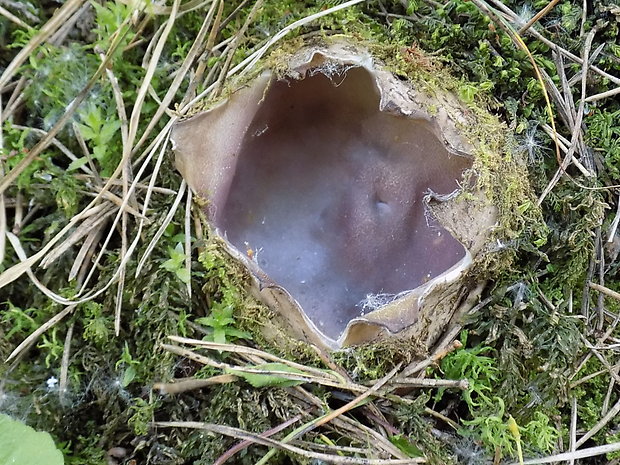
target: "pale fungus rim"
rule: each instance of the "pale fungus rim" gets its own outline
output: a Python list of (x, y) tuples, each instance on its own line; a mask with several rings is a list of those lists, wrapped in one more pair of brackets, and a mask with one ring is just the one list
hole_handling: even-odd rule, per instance
[[(423, 284), (398, 293), (392, 301), (378, 309), (350, 320), (338, 338), (329, 337), (321, 331), (290, 292), (269, 278), (253, 259), (229, 242), (224, 232), (213, 225), (213, 231), (221, 240), (228, 253), (250, 271), (252, 282), (249, 291), (285, 319), (294, 337), (331, 349), (364, 343), (387, 336), (420, 337), (429, 341), (437, 337), (428, 335), (429, 327), (449, 321), (458, 301), (458, 283), (469, 271), (497, 221), (497, 211), (480, 192), (465, 198), (455, 191), (451, 195), (439, 196), (429, 192), (424, 200), (429, 210), (463, 247), (465, 256), (444, 271)], [(474, 158), (475, 148), (459, 131), (459, 127), (471, 123), (472, 117), (450, 93), (432, 96), (443, 105), (432, 104), (430, 95), (415, 90), (409, 83), (403, 82), (381, 67), (368, 51), (345, 41), (336, 41), (325, 45), (306, 47), (290, 57), (284, 70), (264, 70), (255, 78), (254, 87), (246, 86), (205, 112), (199, 113), (177, 125), (172, 134), (179, 169), (197, 193), (206, 198), (217, 193), (201, 191), (192, 186), (190, 170), (183, 159), (184, 148), (181, 142), (189, 124), (212, 112), (219, 112), (236, 99), (241, 101), (239, 105), (246, 109), (263, 101), (273, 83), (283, 79), (300, 80), (317, 73), (326, 74), (348, 68), (362, 68), (372, 76), (380, 97), (379, 111), (426, 120), (448, 152), (454, 155)], [(235, 127), (234, 131), (248, 131), (257, 110)], [(458, 221), (482, 227), (479, 231), (457, 231)], [(451, 310), (442, 309), (443, 315), (435, 320), (430, 314), (430, 308), (447, 307)], [(446, 205), (455, 206), (452, 212)]]

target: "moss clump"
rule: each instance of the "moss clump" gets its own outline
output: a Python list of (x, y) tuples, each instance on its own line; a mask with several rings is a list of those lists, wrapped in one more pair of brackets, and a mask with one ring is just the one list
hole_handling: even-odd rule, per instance
[(424, 392), (412, 400), (408, 398), (406, 402), (398, 403), (393, 413), (396, 424), (401, 431), (406, 431), (412, 443), (418, 445), (422, 450), (425, 456), (431, 464), (441, 464), (450, 465), (459, 463), (459, 450), (455, 447), (446, 447), (446, 443), (454, 443), (455, 438), (448, 433), (440, 435), (439, 437), (431, 432), (431, 423), (425, 413), (425, 409), (431, 397), (430, 392)]
[(420, 341), (412, 339), (400, 339), (394, 338), (377, 342), (373, 342), (342, 349), (332, 353), (332, 359), (357, 381), (364, 381), (380, 379), (399, 364), (406, 366), (416, 360), (422, 359), (427, 353), (427, 349)]
[[(277, 314), (248, 293), (251, 278), (245, 268), (229, 254), (223, 240), (214, 235), (210, 235), (200, 255), (200, 260), (206, 270), (203, 290), (205, 294), (211, 296), (210, 309), (231, 308), (234, 320), (229, 320), (218, 329), (231, 335), (233, 340), (238, 337), (251, 340), (260, 347), (280, 356), (315, 366), (320, 366), (321, 362), (317, 352), (311, 348), (305, 343), (291, 336), (281, 324)], [(212, 330), (217, 329), (212, 326)]]
[[(284, 46), (297, 46), (310, 35), (345, 33), (368, 45), (397, 74), (405, 76), (432, 91), (436, 81), (446, 81), (473, 112), (489, 106), (517, 135), (516, 142), (498, 137), (479, 156), (487, 161), (480, 168), (488, 197), (502, 207), (497, 246), (484, 269), (503, 270), (482, 297), (489, 303), (470, 319), (467, 350), (483, 344), (493, 349), (500, 377), (490, 385), (522, 426), (537, 420), (536, 410), (563, 414), (562, 423), (568, 425), (571, 410), (562, 404), (571, 393), (578, 397), (580, 429), (586, 430), (599, 420), (609, 383), (603, 374), (571, 389), (567, 380), (582, 350), (580, 332), (590, 337), (589, 322), (598, 316), (589, 307), (595, 303), (582, 292), (584, 280), (597, 264), (593, 239), (601, 226), (604, 234), (611, 219), (602, 225), (605, 208), (618, 200), (613, 195), (584, 189), (563, 178), (543, 203), (542, 216), (528, 190), (527, 181), (540, 194), (557, 168), (551, 141), (542, 129), (547, 120), (542, 94), (526, 55), (471, 2), (451, 0), (442, 3), (390, 0), (364, 3), (325, 18), (290, 34), (298, 37)], [(122, 302), (121, 337), (114, 336), (115, 288), (89, 305), (81, 306), (42, 338), (15, 364), (0, 364), (0, 408), (54, 433), (64, 444), (68, 464), (105, 464), (107, 447), (123, 445), (132, 451), (131, 461), (158, 463), (211, 463), (229, 441), (200, 432), (158, 430), (137, 437), (127, 421), (134, 414), (141, 433), (154, 409), (155, 419), (213, 421), (259, 430), (280, 423), (282, 415), (263, 416), (261, 411), (287, 402), (266, 402), (266, 393), (286, 391), (263, 389), (258, 395), (240, 383), (170, 398), (152, 399), (148, 389), (152, 382), (193, 375), (198, 367), (166, 355), (156, 347), (170, 333), (202, 338), (203, 334), (190, 320), (206, 316), (213, 303), (227, 302), (219, 285), (236, 288), (227, 301), (235, 303), (235, 321), (223, 332), (232, 338), (235, 328), (251, 334), (256, 345), (320, 366), (317, 357), (294, 340), (284, 350), (263, 337), (270, 311), (243, 296), (244, 280), (221, 281), (219, 264), (206, 270), (194, 259), (191, 278), (193, 296), (187, 296), (186, 283), (159, 266), (171, 259), (167, 250), (178, 245), (184, 218), (179, 214), (137, 277), (131, 261)], [(134, 13), (131, 6), (108, 2), (96, 10), (94, 27), (86, 31), (70, 30), (70, 47), (45, 45), (35, 50), (17, 77), (35, 78), (18, 109), (3, 125), (4, 150), (0, 157), (6, 173), (21, 161), (40, 136), (20, 125), (48, 130), (78, 90), (75, 85), (100, 62), (94, 42), (105, 48), (121, 22)], [(28, 256), (34, 255), (71, 217), (72, 213), (90, 201), (90, 178), (79, 174), (56, 146), (49, 146), (4, 194), (9, 228), (14, 227)], [(60, 310), (24, 278), (1, 289), (0, 355), (4, 360), (16, 345)], [(426, 420), (422, 411), (433, 402), (424, 397), (414, 406), (384, 407), (405, 434), (437, 463), (450, 463), (448, 442), (463, 462), (478, 463), (489, 455), (479, 447), (479, 434), (463, 438), (445, 433), (439, 444), (428, 432), (439, 425)], [(122, 147), (119, 130), (106, 143), (94, 129), (119, 125), (111, 87), (103, 78), (74, 121), (91, 137), (85, 142), (100, 173), (111, 173)], [(593, 158), (602, 171), (599, 182), (618, 185), (617, 100), (607, 98), (589, 105), (584, 118), (586, 142), (593, 148)], [(143, 22), (123, 25), (126, 46), (139, 25), (140, 37), (115, 57), (110, 69), (118, 79), (127, 108), (131, 108), (145, 72), (141, 64), (151, 36), (168, 18), (151, 14)], [(234, 66), (285, 25), (337, 2), (267, 1), (232, 57)], [(153, 95), (163, 96), (205, 17), (204, 9), (179, 14), (152, 84)], [(620, 72), (617, 17), (612, 1), (591, 2), (584, 25), (586, 34), (595, 24), (599, 27), (592, 49), (606, 45), (593, 64), (612, 74)], [(563, 0), (536, 25), (555, 43), (580, 56), (583, 49), (579, 3)], [(395, 360), (407, 360), (409, 347), (396, 348), (364, 347), (332, 355), (335, 360), (363, 379), (381, 376)], [(37, 30), (26, 31), (2, 16), (0, 23), (0, 64), (4, 68)], [(70, 250), (46, 270), (34, 270), (45, 286), (71, 297), (80, 284), (62, 281), (77, 252)], [(63, 398), (46, 383), (59, 375), (60, 359), (68, 328), (74, 325), (69, 370), (69, 393)], [(241, 2), (224, 2), (223, 18), (228, 20), (218, 32), (215, 44), (231, 38), (241, 28), (252, 6), (251, 2), (228, 18)], [(146, 244), (152, 239), (172, 204), (168, 195), (155, 194), (149, 217), (152, 221), (141, 233)], [(119, 263), (120, 239), (115, 235), (94, 277), (103, 282), (111, 277)], [(548, 46), (529, 37), (526, 41), (537, 62), (559, 83)], [(32, 26), (53, 14), (36, 3), (23, 10), (9, 9)], [(447, 393), (443, 400), (450, 418), (461, 418), (468, 412), (460, 396)], [(180, 180), (169, 162), (165, 160), (157, 186), (177, 190)], [(593, 73), (588, 74), (587, 95), (612, 89), (617, 85)], [(525, 18), (549, 2), (502, 2)], [(70, 127), (56, 137), (79, 157), (82, 151)], [(215, 51), (208, 56), (207, 73), (216, 78), (226, 57)], [(19, 226), (14, 204), (36, 208), (34, 216)], [(592, 439), (597, 442), (618, 440), (612, 422)], [(618, 263), (607, 263), (606, 286), (617, 288)], [(251, 448), (237, 456), (243, 463), (254, 461), (265, 449)], [(503, 185), (504, 162), (510, 171), (509, 197), (493, 189)], [(141, 121), (148, 121), (158, 106), (148, 96)], [(577, 377), (596, 372), (603, 367), (593, 357)], [(0, 271), (19, 262), (9, 246)], [(243, 83), (225, 80), (223, 95)], [(582, 66), (565, 61), (568, 77)], [(192, 256), (196, 259), (202, 238), (195, 238)], [(197, 89), (201, 91), (214, 80), (203, 79)], [(606, 302), (605, 309), (618, 312), (613, 303)], [(94, 103), (103, 111), (98, 115), (88, 103)], [(570, 138), (570, 130), (560, 127), (562, 134)], [(129, 235), (137, 232), (130, 221)], [(478, 127), (468, 128), (476, 138)], [(573, 88), (575, 101), (582, 96)]]

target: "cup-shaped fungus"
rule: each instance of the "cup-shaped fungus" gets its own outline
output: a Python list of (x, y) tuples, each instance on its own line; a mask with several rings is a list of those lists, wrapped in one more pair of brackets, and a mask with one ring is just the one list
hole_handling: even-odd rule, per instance
[(475, 204), (456, 200), (463, 173), (471, 167), (473, 147), (459, 132), (458, 125), (471, 123), (455, 97), (448, 95), (426, 95), (380, 67), (368, 52), (348, 43), (338, 42), (323, 46), (308, 47), (288, 58), (286, 71), (277, 74), (267, 68), (256, 78), (231, 94), (225, 101), (176, 125), (173, 134), (178, 168), (194, 191), (206, 200), (205, 207), (214, 233), (220, 237), (231, 255), (251, 272), (253, 293), (276, 312), (295, 336), (331, 348), (364, 342), (386, 335), (418, 334), (432, 342), (431, 327), (446, 323), (457, 302), (459, 283), (494, 221), (494, 209), (485, 202)]

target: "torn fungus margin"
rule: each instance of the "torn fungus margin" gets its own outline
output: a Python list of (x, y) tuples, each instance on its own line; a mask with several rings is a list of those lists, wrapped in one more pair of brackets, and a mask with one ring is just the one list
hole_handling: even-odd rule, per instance
[(473, 123), (453, 95), (427, 95), (382, 69), (365, 50), (345, 42), (309, 47), (290, 57), (286, 74), (278, 77), (268, 69), (217, 106), (177, 124), (172, 132), (178, 168), (194, 191), (206, 200), (206, 210), (214, 233), (222, 238), (230, 254), (252, 274), (252, 293), (278, 313), (294, 336), (331, 349), (396, 335), (421, 338), (433, 343), (454, 312), (463, 278), (495, 223), (495, 208), (482, 199), (464, 200), (457, 195), (463, 172), (471, 167), (475, 147), (459, 133), (459, 126)]

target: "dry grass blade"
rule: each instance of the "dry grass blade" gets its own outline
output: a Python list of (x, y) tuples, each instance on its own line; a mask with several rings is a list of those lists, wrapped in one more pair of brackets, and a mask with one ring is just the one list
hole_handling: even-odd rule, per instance
[[(596, 235), (595, 244), (595, 249), (597, 257), (599, 285), (604, 286), (605, 284), (605, 257), (603, 251), (603, 242), (601, 230), (600, 226), (596, 228), (595, 237)], [(598, 296), (596, 308), (598, 315), (598, 320), (596, 328), (597, 332), (602, 331), (605, 321), (604, 294), (599, 292)]]
[[(27, 257), (25, 252), (18, 237), (12, 233), (7, 231), (6, 234), (17, 256), (20, 261), (19, 265), (23, 265), (23, 270), (28, 276), (33, 284), (44, 294), (53, 301), (62, 305), (70, 305), (76, 303), (57, 294), (50, 290), (39, 281), (33, 273), (30, 265), (32, 264), (31, 259)], [(17, 267), (17, 265), (8, 270), (11, 271)]]
[(573, 128), (576, 116), (575, 112), (574, 101), (571, 90), (571, 85), (568, 80), (566, 75), (566, 71), (564, 63), (564, 56), (560, 53), (554, 52), (552, 53), (555, 63), (557, 73), (560, 79), (563, 97), (556, 98), (556, 101), (560, 101), (564, 104), (558, 106), (558, 110), (564, 122), (568, 127)]
[(575, 447), (577, 448), (584, 444), (586, 441), (592, 437), (611, 421), (615, 419), (620, 412), (620, 399), (607, 413), (604, 417), (585, 434), (575, 443)]
[[(114, 324), (115, 334), (118, 338), (120, 334), (121, 314), (123, 297), (123, 293), (125, 282), (126, 270), (126, 266), (121, 266), (119, 271), (119, 277), (117, 287)], [(121, 249), (120, 251), (121, 263), (125, 262), (127, 253), (128, 231), (128, 224), (127, 212), (123, 210), (121, 218)], [(123, 198), (131, 198), (128, 193), (128, 184), (130, 176), (130, 164), (126, 163), (123, 167), (122, 174), (123, 172), (122, 180)]]
[(13, 77), (19, 68), (28, 58), (38, 46), (49, 38), (53, 34), (81, 7), (85, 0), (68, 0), (65, 4), (56, 11), (53, 16), (27, 44), (20, 51), (6, 68), (0, 77), (0, 89), (2, 89)]
[[(229, 15), (228, 17), (227, 17), (222, 21), (220, 26), (218, 26), (218, 30), (214, 32), (220, 32), (231, 22), (238, 14), (250, 1), (251, 0), (242, 0)], [(221, 2), (221, 6), (223, 6), (224, 2), (222, 0)]]
[(347, 452), (359, 455), (363, 455), (368, 453), (368, 450), (359, 447), (343, 446), (337, 446), (323, 434), (320, 434), (317, 440), (322, 440), (326, 442), (326, 444), (322, 444), (314, 442), (305, 441), (296, 439), (289, 442), (293, 445), (300, 446), (308, 450), (315, 449), (313, 450), (333, 452), (337, 453), (342, 452)]
[[(231, 69), (226, 75), (227, 78), (238, 73), (242, 75), (250, 71), (275, 43), (279, 41), (292, 31), (305, 25), (317, 19), (335, 12), (355, 5), (361, 3), (366, 0), (351, 0), (344, 3), (324, 10), (318, 13), (306, 17), (292, 23), (284, 28), (273, 36), (266, 44), (246, 58), (240, 63)], [(194, 104), (198, 102), (211, 93), (218, 83), (214, 83), (180, 109), (180, 114), (184, 114), (192, 108)]]
[[(106, 74), (111, 85), (117, 109), (117, 113), (121, 124), (121, 139), (124, 148), (128, 145), (128, 120), (123, 97), (118, 81), (112, 69), (106, 69)], [(103, 63), (105, 60), (105, 55), (101, 53), (98, 55)]]
[[(12, 106), (14, 110), (18, 105), (16, 101), (24, 97), (23, 89), (30, 85), (31, 81), (22, 76), (15, 84), (15, 82), (8, 84), (5, 88), (7, 91), (14, 86), (13, 91), (7, 103), (6, 109), (9, 110)], [(14, 114), (11, 111), (6, 111), (4, 115), (0, 118), (0, 122), (4, 122), (8, 118)]]
[(596, 101), (601, 100), (605, 98), (611, 97), (615, 95), (620, 94), (620, 87), (617, 87), (614, 89), (587, 97), (584, 101), (586, 103), (590, 103)]
[(314, 427), (318, 427), (329, 422), (335, 418), (352, 409), (358, 406), (362, 401), (375, 393), (396, 375), (402, 364), (398, 364), (395, 368), (391, 370), (388, 374), (366, 391), (348, 403), (316, 422)]
[[(573, 396), (571, 400), (571, 421), (569, 435), (570, 444), (569, 442), (570, 452), (574, 452), (576, 449), (576, 443), (577, 421), (577, 402), (576, 397)], [(574, 459), (570, 459), (570, 465), (574, 465)]]
[(72, 281), (77, 277), (85, 262), (86, 258), (92, 256), (93, 252), (93, 249), (99, 241), (103, 234), (104, 223), (98, 228), (90, 231), (79, 250), (68, 276), (68, 281)]
[(329, 373), (325, 372), (318, 374), (310, 373), (307, 366), (299, 370), (303, 373), (294, 373), (286, 371), (265, 369), (242, 366), (237, 366), (217, 361), (213, 359), (186, 349), (176, 346), (161, 343), (161, 347), (170, 352), (184, 357), (199, 363), (236, 374), (241, 373), (245, 374), (270, 376), (292, 381), (299, 381), (305, 383), (314, 383), (337, 388), (354, 390), (359, 391), (365, 391), (369, 388), (362, 386), (344, 384), (334, 376)]
[(32, 333), (13, 350), (6, 361), (7, 363), (16, 357), (39, 338), (43, 334), (75, 309), (76, 305), (70, 305), (54, 316)]
[(174, 97), (176, 93), (203, 46), (206, 37), (213, 22), (213, 17), (215, 13), (215, 8), (218, 2), (213, 2), (192, 45), (188, 53), (180, 67), (173, 81), (170, 85), (155, 114), (150, 120), (140, 139), (132, 149), (134, 153), (144, 144), (152, 130), (157, 124)]
[(160, 239), (164, 234), (168, 226), (171, 222), (186, 192), (186, 188), (187, 186), (185, 180), (183, 180), (179, 189), (176, 197), (160, 227), (147, 247), (144, 254), (140, 260), (136, 269), (135, 276), (138, 276), (151, 253), (155, 248)]
[(6, 6), (11, 8), (14, 10), (19, 12), (21, 16), (22, 16), (32, 24), (39, 24), (41, 21), (39, 17), (34, 13), (30, 10), (29, 5), (19, 2), (12, 0), (0, 0), (0, 2)]
[[(115, 308), (114, 329), (115, 335), (117, 338), (120, 334), (121, 321), (122, 305), (122, 301), (125, 279), (126, 272), (125, 271), (125, 267), (119, 269), (119, 276), (118, 280), (117, 289)], [(126, 248), (124, 251), (126, 252)]]
[[(582, 68), (573, 75), (568, 82), (568, 85), (571, 87), (582, 80), (584, 70), (588, 70), (593, 71), (592, 66), (595, 60), (602, 51), (606, 44), (604, 43), (598, 46), (594, 51), (590, 53), (590, 55), (587, 66), (582, 65)], [(587, 103), (587, 98), (585, 99), (586, 103)]]
[[(617, 229), (620, 223), (620, 198), (618, 198), (617, 201), (616, 213), (608, 232), (608, 236), (607, 243), (611, 244), (615, 241)], [(612, 262), (615, 258), (612, 255)]]
[[(70, 150), (63, 144), (54, 137), (51, 139), (51, 143), (67, 156), (71, 162), (77, 161), (78, 157)], [(35, 134), (40, 135), (44, 137), (47, 136), (47, 132), (41, 129), (24, 126), (16, 124), (13, 124), (12, 127), (19, 130), (30, 131)], [(92, 171), (87, 165), (83, 165), (79, 168), (85, 173), (89, 175), (93, 175)], [(2, 118), (0, 114), (0, 121), (2, 121)]]
[(89, 2), (84, 2), (84, 4), (65, 21), (48, 40), (49, 43), (56, 46), (60, 46), (64, 42), (74, 29), (77, 22), (82, 18), (88, 15), (88, 11), (92, 8)]
[(161, 35), (154, 48), (152, 56), (140, 87), (138, 90), (136, 98), (129, 121), (129, 127), (127, 141), (127, 145), (124, 149), (123, 156), (120, 164), (123, 165), (129, 161), (133, 148), (133, 144), (137, 135), (140, 117), (147, 92), (156, 70), (165, 44), (175, 22), (177, 16), (180, 0), (175, 0), (173, 4), (171, 12), (165, 27)]
[(207, 341), (192, 339), (176, 336), (168, 336), (168, 339), (178, 343), (192, 345), (209, 349), (234, 353), (257, 356), (264, 360), (268, 360), (274, 362), (286, 364), (293, 368), (309, 372), (319, 376), (324, 376), (326, 371), (307, 366), (285, 359), (279, 357), (267, 352), (258, 349), (234, 344), (225, 344)]
[[(402, 375), (403, 377), (407, 377), (419, 372), (420, 372), (430, 366), (437, 363), (447, 355), (455, 350), (463, 347), (463, 344), (458, 340), (453, 340), (447, 347), (441, 346), (432, 356), (421, 362), (414, 362), (404, 369)], [(454, 332), (451, 336), (456, 336), (460, 331), (460, 327), (459, 330)]]
[[(70, 103), (63, 114), (52, 128), (48, 131), (47, 135), (40, 140), (16, 166), (0, 180), (0, 193), (4, 192), (43, 150), (50, 144), (52, 139), (57, 135), (77, 110), (80, 105), (85, 99), (100, 77), (108, 66), (113, 54), (118, 47), (122, 39), (122, 35), (118, 34), (107, 52), (105, 61), (101, 63), (96, 71), (84, 87)], [(72, 3), (78, 3), (84, 0), (69, 0), (61, 9)], [(4, 74), (10, 69), (8, 67)], [(27, 49), (25, 47), (22, 52)]]
[(425, 459), (421, 458), (399, 459), (380, 459), (349, 457), (308, 451), (285, 443), (248, 432), (242, 429), (206, 423), (194, 422), (155, 422), (151, 424), (156, 427), (171, 427), (199, 429), (252, 442), (258, 444), (282, 450), (311, 459), (326, 461), (328, 463), (348, 465), (395, 465), (406, 464), (425, 463)]
[(109, 217), (114, 214), (114, 207), (108, 206), (97, 215), (91, 216), (84, 221), (59, 245), (48, 253), (43, 260), (41, 260), (40, 266), (44, 269), (48, 267), (64, 254), (68, 250), (80, 240), (90, 234), (93, 229), (98, 228), (103, 224), (107, 222)]
[(20, 27), (24, 28), (25, 29), (31, 29), (31, 27), (19, 18), (11, 13), (11, 12), (0, 6), (0, 14)]
[(592, 353), (599, 359), (602, 364), (606, 369), (609, 375), (614, 379), (615, 379), (618, 384), (620, 384), (620, 376), (616, 373), (614, 369), (603, 355), (586, 340), (581, 336), (584, 343), (586, 347), (590, 349), (591, 353)]
[[(6, 250), (6, 242), (7, 222), (6, 209), (4, 195), (0, 193), (0, 266), (4, 261)], [(4, 171), (2, 166), (2, 162), (0, 160), (0, 176), (2, 176)]]
[(393, 379), (393, 384), (405, 387), (415, 387), (438, 388), (455, 388), (463, 390), (469, 389), (469, 382), (467, 379), (455, 380), (432, 379), (420, 378), (406, 378), (400, 377), (394, 380)]
[(549, 12), (553, 9), (553, 8), (560, 0), (551, 0), (548, 5), (547, 5), (527, 22), (517, 33), (522, 34)]
[(591, 282), (589, 282), (588, 285), (589, 287), (602, 293), (610, 297), (620, 301), (620, 293), (619, 293), (599, 284)]
[[(151, 186), (138, 182), (135, 186), (135, 190), (149, 190), (153, 193), (166, 194), (164, 195), (177, 196), (177, 191), (167, 188), (155, 186)], [(113, 180), (110, 185), (117, 186), (121, 186), (122, 182), (118, 180)], [(149, 221), (147, 217), (139, 213), (138, 213), (137, 217), (146, 221)], [(151, 173), (145, 177), (145, 181), (149, 181), (152, 177)], [(132, 213), (131, 208), (127, 212)]]
[(218, 375), (205, 379), (189, 379), (179, 380), (168, 383), (155, 383), (152, 388), (159, 391), (161, 395), (174, 395), (193, 390), (203, 389), (202, 388), (220, 384), (225, 384), (237, 381), (238, 377), (231, 374), (225, 374), (223, 375)]
[[(238, 452), (246, 448), (252, 444), (252, 441), (245, 440), (237, 444), (227, 451), (214, 462), (213, 465), (223, 465), (228, 459), (232, 457)], [(266, 431), (261, 434), (262, 437), (269, 437), (287, 428), (301, 419), (301, 415), (298, 415), (277, 426)]]
[(67, 392), (68, 380), (68, 370), (70, 361), (71, 347), (71, 342), (73, 334), (74, 326), (73, 321), (68, 328), (63, 349), (63, 353), (61, 363), (61, 367), (59, 379), (59, 396), (61, 403), (63, 403)]
[(601, 375), (602, 374), (607, 373), (607, 369), (602, 369), (588, 375), (587, 375), (572, 383), (569, 386), (571, 390), (580, 385), (584, 383)]
[[(135, 169), (142, 163), (144, 159), (150, 157), (158, 148), (165, 139), (168, 138), (172, 127), (178, 118), (175, 116), (170, 119), (162, 130), (158, 134), (150, 144), (144, 149), (142, 153), (132, 161), (132, 168)], [(111, 181), (116, 183), (116, 180)]]
[[(188, 184), (187, 188), (187, 192), (185, 210), (185, 219), (184, 223), (185, 241), (184, 245), (185, 259), (185, 268), (187, 272), (187, 276), (191, 277), (192, 261), (192, 255), (191, 242), (192, 238), (191, 221), (192, 214), (191, 216), (193, 198), (191, 189)], [(190, 295), (190, 306), (191, 304), (192, 288), (191, 283), (191, 279), (188, 279), (186, 286), (189, 297)]]
[[(535, 465), (559, 462), (581, 459), (599, 456), (605, 454), (620, 451), (620, 442), (609, 444), (584, 449), (572, 452), (568, 452), (546, 457), (537, 458), (523, 461), (523, 465)], [(507, 465), (520, 465), (519, 462), (514, 462)]]
[[(124, 201), (125, 196), (120, 197), (109, 191), (102, 190), (98, 187), (95, 189), (97, 193), (87, 192), (86, 195), (95, 196), (101, 194), (102, 198), (110, 201), (123, 210), (123, 214), (130, 214), (138, 219), (142, 221), (149, 222), (148, 218), (141, 213), (133, 207), (128, 205), (128, 202)], [(132, 196), (129, 197), (131, 202)]]
[[(0, 266), (4, 262), (6, 247), (6, 240), (7, 222), (5, 200), (4, 194), (0, 192)], [(4, 147), (3, 136), (3, 127), (1, 122), (2, 120), (3, 108), (2, 95), (0, 92), (0, 153), (2, 153)], [(4, 163), (2, 159), (0, 159), (0, 177), (4, 176)]]
[(620, 365), (616, 365), (614, 368), (614, 375), (616, 376), (611, 376), (609, 381), (608, 388), (605, 398), (602, 405), (601, 412), (602, 414), (607, 415), (609, 411), (609, 405), (611, 401), (612, 396), (615, 392), (616, 380), (615, 380), (618, 376), (620, 369)]
[[(589, 177), (594, 177), (595, 175), (587, 169), (584, 166), (574, 155), (571, 155), (571, 161), (580, 171), (584, 176)], [(558, 144), (563, 153), (565, 154), (565, 158), (569, 156), (569, 148), (570, 142), (565, 137), (560, 134), (557, 134), (558, 140)], [(548, 124), (544, 124), (540, 127), (551, 137), (553, 137), (553, 133), (551, 128)]]
[[(30, 257), (21, 261), (4, 272), (0, 276), (0, 288), (4, 287), (14, 281), (20, 277), (34, 266), (39, 259), (43, 254), (40, 252)], [(8, 231), (5, 231), (4, 237), (10, 237)]]
[[(87, 159), (88, 173), (93, 175), (98, 185), (102, 184), (101, 178), (96, 168), (92, 157), (85, 141), (82, 135), (77, 122), (72, 120), (72, 128), (78, 143), (82, 151), (83, 156)], [(87, 165), (81, 165), (84, 167)]]

